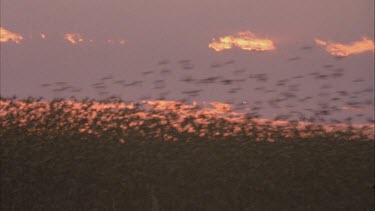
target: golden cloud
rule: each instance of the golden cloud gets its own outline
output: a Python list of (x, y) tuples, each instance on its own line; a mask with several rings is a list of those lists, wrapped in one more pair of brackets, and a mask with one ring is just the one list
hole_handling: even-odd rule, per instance
[(374, 41), (366, 37), (362, 37), (362, 41), (356, 41), (349, 44), (344, 44), (328, 41), (323, 41), (319, 39), (315, 39), (315, 43), (320, 46), (323, 46), (327, 52), (334, 56), (341, 57), (345, 57), (350, 55), (363, 53), (366, 52), (374, 52)]
[(66, 34), (64, 37), (64, 39), (71, 43), (75, 45), (84, 41), (84, 40), (81, 34), (75, 33), (68, 33), (70, 34)]
[(12, 41), (18, 44), (23, 40), (23, 37), (22, 36), (11, 32), (1, 27), (0, 28), (0, 43)]
[[(20, 44), (24, 37), (18, 34), (9, 31), (2, 27), (0, 27), (0, 43), (13, 42), (19, 44)], [(76, 45), (82, 43), (86, 41), (93, 43), (94, 41), (93, 39), (85, 40), (83, 36), (81, 34), (77, 33), (68, 33), (64, 35), (64, 39), (70, 43), (74, 45)], [(117, 40), (109, 39), (105, 41), (109, 44), (122, 46), (126, 45), (127, 41), (128, 40), (122, 39)], [(31, 35), (27, 36), (31, 39), (33, 39), (37, 38), (45, 40), (48, 36), (46, 34), (41, 32), (42, 33), (40, 33), (36, 35)]]
[(275, 48), (274, 42), (272, 40), (265, 38), (260, 38), (256, 37), (253, 33), (249, 31), (244, 31), (246, 32), (239, 32), (235, 35), (230, 35), (222, 37), (221, 36), (218, 40), (214, 38), (212, 39), (211, 43), (209, 43), (208, 47), (214, 49), (214, 50), (219, 52), (224, 50), (233, 48), (234, 46), (239, 48), (243, 50), (252, 51), (261, 51), (274, 50)]

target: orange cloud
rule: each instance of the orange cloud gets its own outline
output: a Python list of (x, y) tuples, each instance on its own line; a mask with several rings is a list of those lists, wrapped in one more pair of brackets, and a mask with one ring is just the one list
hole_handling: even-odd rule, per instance
[(66, 34), (64, 37), (64, 39), (71, 43), (76, 45), (77, 44), (83, 42), (84, 40), (81, 34), (73, 33), (68, 33), (70, 34)]
[(349, 44), (342, 44), (328, 41), (324, 41), (317, 39), (315, 39), (315, 43), (318, 45), (323, 46), (327, 52), (334, 56), (341, 57), (345, 57), (354, 54), (358, 54), (370, 51), (370, 52), (374, 52), (374, 42), (370, 39), (366, 37), (362, 37), (362, 41), (356, 41)]
[(244, 31), (246, 32), (238, 32), (236, 36), (230, 35), (224, 37), (220, 37), (217, 41), (217, 39), (213, 38), (211, 43), (209, 43), (208, 47), (214, 49), (214, 50), (219, 52), (224, 50), (233, 48), (235, 46), (243, 50), (252, 51), (261, 51), (274, 50), (275, 48), (274, 42), (272, 40), (265, 38), (260, 38), (256, 37), (253, 33), (249, 31)]
[(23, 37), (22, 36), (11, 32), (1, 27), (0, 28), (0, 43), (11, 41), (12, 41), (18, 44), (23, 40)]
[(42, 33), (40, 33), (41, 38), (44, 39), (46, 38), (46, 35)]

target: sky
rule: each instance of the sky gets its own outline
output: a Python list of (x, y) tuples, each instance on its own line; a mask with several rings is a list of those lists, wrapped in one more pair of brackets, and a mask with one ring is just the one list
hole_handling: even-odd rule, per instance
[[(127, 100), (154, 99), (227, 102), (253, 109), (255, 102), (267, 102), (289, 92), (297, 93), (297, 98), (289, 98), (279, 107), (269, 107), (266, 113), (270, 116), (291, 109), (303, 110), (320, 105), (328, 101), (342, 108), (344, 117), (360, 111), (367, 116), (373, 116), (374, 60), (374, 0), (281, 0), (194, 0), (184, 1), (162, 0), (147, 1), (141, 0), (53, 0), (1, 0), (1, 28), (23, 37), (17, 41), (10, 39), (1, 42), (1, 96), (42, 96), (46, 98), (75, 96), (80, 97), (102, 98), (114, 95)], [(328, 100), (341, 91), (349, 92), (349, 96), (341, 96), (340, 100)], [(289, 79), (286, 86), (276, 86), (279, 80)], [(212, 83), (203, 80), (210, 77), (220, 77)], [(180, 80), (190, 78), (196, 81), (190, 82)], [(312, 99), (301, 100), (312, 95)]]

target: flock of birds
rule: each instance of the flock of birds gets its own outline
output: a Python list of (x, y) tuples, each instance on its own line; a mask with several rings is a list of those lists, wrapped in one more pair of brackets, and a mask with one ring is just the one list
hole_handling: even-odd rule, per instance
[[(168, 87), (168, 83), (172, 80), (167, 77), (174, 72), (168, 67), (172, 62), (168, 60), (162, 60), (157, 63), (157, 70), (151, 71), (145, 71), (141, 73), (143, 80), (133, 80), (131, 81), (119, 79), (112, 75), (107, 75), (94, 82), (90, 85), (99, 98), (110, 99), (118, 99), (121, 97), (111, 94), (109, 88), (115, 86), (119, 86), (115, 89), (125, 90), (130, 87), (143, 88), (146, 79), (153, 79), (151, 83), (154, 94), (158, 91), (158, 95), (155, 99), (148, 95), (140, 97), (138, 100), (175, 100), (184, 103), (195, 101), (196, 97), (202, 94), (209, 85), (222, 86), (227, 89), (226, 95), (231, 96), (243, 92), (249, 95), (248, 91), (258, 92), (256, 96), (270, 96), (272, 99), (262, 100), (233, 102), (231, 101), (225, 102), (232, 105), (234, 110), (246, 111), (249, 115), (257, 116), (261, 116), (262, 110), (266, 108), (273, 114), (278, 113), (272, 118), (276, 120), (286, 120), (290, 119), (302, 121), (340, 123), (343, 122), (351, 122), (354, 118), (361, 119), (368, 123), (374, 124), (374, 99), (373, 101), (374, 89), (371, 87), (363, 87), (363, 89), (350, 91), (346, 90), (337, 90), (333, 85), (335, 81), (345, 76), (345, 69), (331, 64), (327, 64), (321, 65), (320, 70), (284, 78), (273, 79), (270, 74), (264, 73), (250, 73), (244, 68), (234, 68), (235, 60), (231, 60), (213, 63), (208, 67), (215, 70), (218, 69), (232, 68), (230, 73), (231, 77), (225, 77), (218, 71), (213, 71), (215, 75), (201, 78), (193, 76), (193, 74), (181, 76), (176, 81), (182, 85), (179, 87), (193, 87), (176, 93), (176, 87)], [(55, 93), (62, 93), (73, 96), (79, 92), (83, 92), (83, 88), (70, 85), (66, 82), (49, 83), (41, 84), (42, 87), (49, 88)], [(310, 80), (323, 82), (315, 93), (307, 95), (303, 88), (305, 82)], [(192, 60), (188, 59), (184, 59), (176, 62), (185, 74), (196, 67)], [(350, 83), (361, 83), (367, 81), (363, 78), (353, 78)], [(339, 115), (333, 115), (341, 112), (346, 110), (346, 115), (344, 119), (339, 119)], [(294, 62), (303, 58), (299, 57), (292, 57), (285, 60), (289, 62)], [(243, 87), (249, 83), (257, 86), (251, 90)], [(312, 46), (303, 46), (300, 50), (311, 50)], [(180, 96), (179, 99), (173, 99), (172, 94)], [(284, 114), (279, 112), (287, 110)], [(156, 74), (163, 78), (155, 77)]]

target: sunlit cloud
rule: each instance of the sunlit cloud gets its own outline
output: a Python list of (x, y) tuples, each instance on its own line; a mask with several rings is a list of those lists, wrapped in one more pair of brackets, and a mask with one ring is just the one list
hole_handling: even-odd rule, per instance
[[(0, 27), (0, 41), (1, 43), (12, 42), (19, 44), (24, 40), (24, 37), (18, 34), (11, 32), (7, 30), (2, 27)], [(85, 38), (80, 34), (78, 33), (65, 33), (63, 37), (66, 41), (74, 45), (77, 45), (84, 42), (93, 43), (95, 43), (99, 41), (97, 40)], [(112, 45), (123, 46), (127, 44), (127, 40), (125, 39), (106, 39), (99, 42), (106, 42), (107, 44)], [(33, 34), (25, 35), (26, 36), (28, 40), (40, 39), (44, 40), (47, 39), (47, 35), (45, 33), (41, 32), (37, 34)]]
[(81, 34), (73, 33), (68, 33), (70, 34), (66, 34), (64, 37), (64, 39), (71, 43), (75, 45), (84, 41), (84, 40)]
[(240, 32), (235, 35), (230, 35), (222, 37), (221, 36), (218, 40), (214, 38), (212, 39), (211, 43), (209, 43), (208, 47), (213, 49), (218, 52), (221, 51), (233, 48), (233, 47), (237, 47), (243, 50), (252, 51), (263, 51), (274, 50), (275, 48), (274, 42), (270, 39), (266, 38), (260, 38), (256, 36), (255, 35), (255, 34), (249, 31), (244, 31), (246, 32)]
[(341, 57), (345, 57), (350, 55), (363, 53), (366, 52), (374, 52), (374, 41), (366, 37), (362, 37), (362, 41), (356, 41), (348, 44), (344, 44), (328, 41), (323, 41), (319, 39), (315, 39), (315, 43), (318, 45), (323, 46), (327, 52), (334, 56)]
[(14, 42), (18, 44), (23, 40), (23, 37), (20, 35), (14, 33), (7, 30), (2, 27), (0, 27), (0, 43), (10, 42), (10, 41)]

